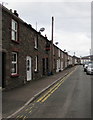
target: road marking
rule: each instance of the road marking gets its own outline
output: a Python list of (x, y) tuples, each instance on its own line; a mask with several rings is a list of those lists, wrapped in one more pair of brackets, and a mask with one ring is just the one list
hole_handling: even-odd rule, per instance
[(32, 107), (33, 106), (36, 104), (32, 103)]
[[(25, 110), (26, 112), (27, 110), (29, 114), (33, 111), (31, 109), (34, 107), (35, 103), (39, 102), (42, 103), (46, 101), (59, 87), (63, 84), (65, 80), (67, 80), (68, 77), (75, 71), (77, 67), (75, 69), (66, 76), (59, 81), (54, 85), (52, 86), (54, 87), (52, 87), (41, 97), (36, 101), (35, 100), (33, 104), (32, 102), (32, 107), (27, 108), (27, 109)], [(23, 120), (28, 117), (21, 115), (20, 115), (15, 118), (22, 118)], [(31, 110), (29, 111), (28, 110)]]
[(28, 117), (24, 116), (23, 119), (23, 120)]
[(29, 109), (28, 108), (24, 111), (28, 111)]
[(22, 118), (24, 116), (22, 115), (18, 118)]
[(59, 87), (60, 83), (65, 79), (63, 79), (55, 85), (44, 95), (39, 99), (36, 101), (38, 102), (42, 101), (44, 98), (45, 100), (49, 93), (51, 93), (58, 85)]
[(19, 118), (21, 116), (19, 115), (15, 118)]
[(63, 79), (60, 81), (55, 85), (46, 93), (40, 98), (36, 101), (39, 102), (43, 99), (52, 91), (54, 90), (52, 89), (55, 89), (61, 82), (61, 81), (65, 80)]
[(55, 85), (45, 94), (40, 98), (36, 101), (39, 102), (43, 102), (47, 100), (50, 96), (52, 94), (58, 89), (69, 76), (74, 72), (76, 72), (74, 71), (78, 68), (76, 67), (75, 69), (62, 79)]
[(31, 110), (28, 112), (31, 113), (33, 111)]
[(31, 107), (28, 109), (32, 109), (34, 107)]
[(47, 92), (47, 93), (37, 100), (37, 102), (39, 102), (47, 96), (52, 90), (53, 88), (54, 90), (55, 85), (54, 87)]
[[(39, 102), (43, 102), (47, 99), (45, 98), (48, 98), (51, 94), (52, 93), (57, 89), (58, 89), (59, 86), (63, 83), (63, 79), (52, 88), (43, 96), (38, 100), (36, 101)], [(44, 99), (44, 100), (43, 101), (43, 99)]]
[(51, 94), (49, 94), (40, 102), (44, 102), (47, 98), (49, 98)]
[(41, 102), (45, 102), (50, 96), (51, 95), (60, 87), (63, 82), (63, 81), (52, 91), (50, 91), (52, 92), (41, 101)]

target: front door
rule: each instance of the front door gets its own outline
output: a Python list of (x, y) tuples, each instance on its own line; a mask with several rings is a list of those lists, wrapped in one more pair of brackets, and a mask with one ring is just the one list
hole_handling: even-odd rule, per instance
[(31, 64), (31, 57), (29, 56), (27, 56), (26, 61), (26, 65), (27, 77), (27, 81), (30, 81), (32, 79), (32, 75)]
[(42, 66), (43, 68), (42, 71), (43, 69), (42, 74), (45, 75), (45, 58), (43, 58), (42, 61)]

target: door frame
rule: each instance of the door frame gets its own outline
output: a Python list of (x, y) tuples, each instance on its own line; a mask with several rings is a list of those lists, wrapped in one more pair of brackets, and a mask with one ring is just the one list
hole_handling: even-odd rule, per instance
[[(31, 81), (32, 79), (32, 60), (31, 56), (26, 56), (26, 74), (27, 81)], [(28, 64), (27, 61), (30, 62)], [(27, 60), (29, 60), (31, 61), (29, 61)], [(28, 67), (28, 65), (29, 65), (29, 66)], [(29, 67), (30, 67), (31, 68), (29, 68)], [(30, 69), (30, 72), (29, 70)]]

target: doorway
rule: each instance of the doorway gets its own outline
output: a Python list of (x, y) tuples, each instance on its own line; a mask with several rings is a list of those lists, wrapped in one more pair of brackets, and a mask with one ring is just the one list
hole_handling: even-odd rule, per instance
[(27, 77), (27, 81), (33, 80), (32, 79), (32, 72), (31, 67), (32, 69), (31, 64), (31, 58), (32, 57), (28, 56), (26, 58), (26, 67)]
[(42, 74), (45, 75), (45, 58), (43, 58), (42, 61), (42, 65), (43, 69), (42, 70)]

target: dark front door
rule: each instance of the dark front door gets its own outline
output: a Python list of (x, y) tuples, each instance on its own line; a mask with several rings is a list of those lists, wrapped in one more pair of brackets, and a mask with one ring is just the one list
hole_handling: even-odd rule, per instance
[(49, 66), (48, 62), (48, 58), (46, 58), (46, 69), (47, 75), (49, 71), (49, 67), (47, 66)]
[(2, 88), (5, 88), (5, 68), (6, 62), (5, 61), (6, 55), (3, 51), (2, 56)]
[(43, 67), (42, 71), (43, 69), (42, 74), (45, 75), (45, 58), (43, 58), (42, 61), (42, 69)]

